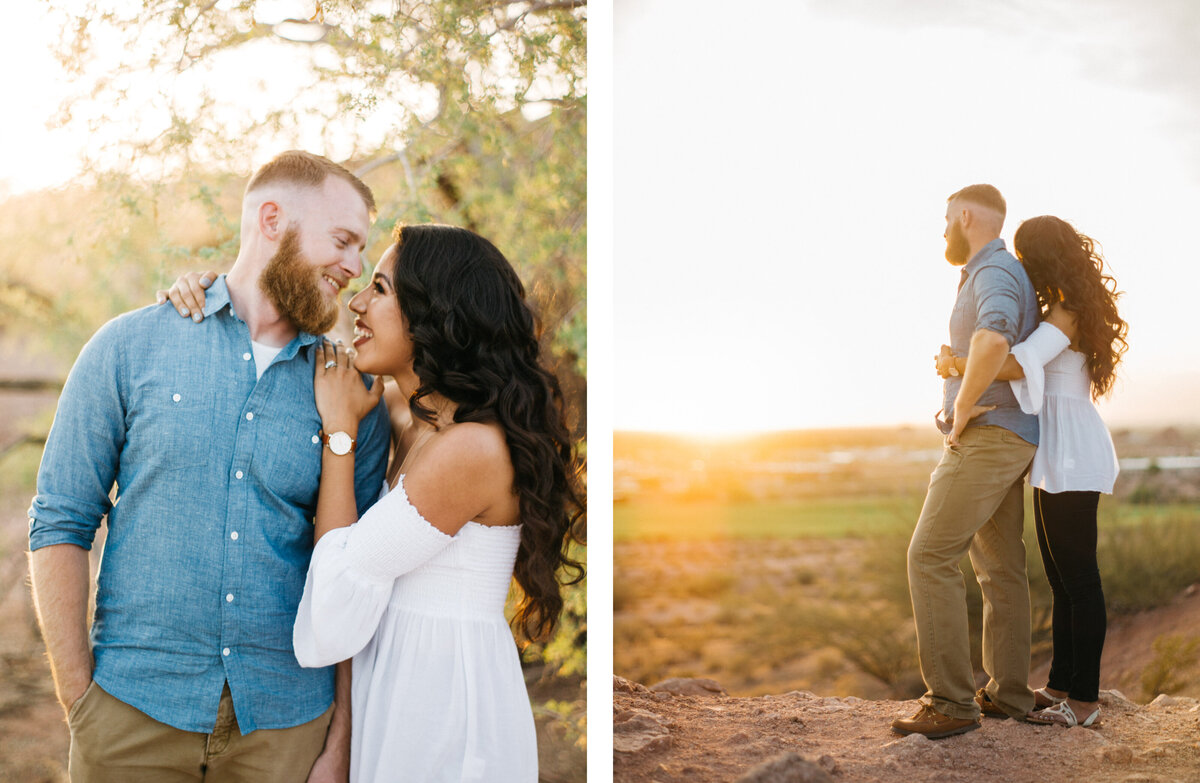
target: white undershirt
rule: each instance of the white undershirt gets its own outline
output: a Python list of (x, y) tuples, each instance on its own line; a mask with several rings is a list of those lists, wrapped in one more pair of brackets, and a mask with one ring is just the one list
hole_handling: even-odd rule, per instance
[(271, 346), (252, 340), (252, 347), (256, 368), (257, 379), (260, 379), (265, 370), (272, 362), (277, 355), (282, 351), (282, 347), (277, 347)]

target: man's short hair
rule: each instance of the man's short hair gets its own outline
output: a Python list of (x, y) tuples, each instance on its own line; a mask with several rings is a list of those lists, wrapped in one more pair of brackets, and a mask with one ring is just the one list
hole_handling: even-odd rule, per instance
[(252, 176), (245, 189), (245, 195), (264, 185), (280, 182), (315, 188), (320, 188), (328, 177), (337, 176), (352, 185), (362, 198), (370, 216), (374, 218), (377, 212), (374, 196), (369, 187), (351, 172), (342, 166), (324, 157), (300, 150), (290, 150), (280, 154), (257, 170)]
[(1003, 220), (1006, 215), (1006, 202), (997, 188), (988, 184), (974, 184), (961, 189), (948, 197), (947, 203), (960, 199), (995, 210)]

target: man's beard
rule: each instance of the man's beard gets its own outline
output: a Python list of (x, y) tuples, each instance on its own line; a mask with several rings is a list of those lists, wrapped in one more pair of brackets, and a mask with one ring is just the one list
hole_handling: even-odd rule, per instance
[(945, 257), (951, 264), (960, 266), (968, 263), (970, 252), (970, 246), (960, 222), (956, 221), (949, 227)]
[(336, 299), (331, 300), (321, 291), (322, 271), (306, 262), (301, 254), (298, 230), (294, 227), (288, 227), (277, 251), (271, 258), (259, 279), (259, 287), (284, 317), (288, 318), (298, 329), (316, 335), (326, 333), (336, 324), (338, 315), (338, 303)]

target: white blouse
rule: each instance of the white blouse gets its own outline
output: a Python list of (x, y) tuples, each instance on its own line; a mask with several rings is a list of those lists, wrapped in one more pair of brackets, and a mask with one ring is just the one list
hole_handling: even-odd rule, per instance
[(1023, 379), (1008, 381), (1024, 413), (1037, 414), (1040, 428), (1039, 443), (1030, 471), (1030, 485), (1048, 492), (1091, 491), (1111, 494), (1119, 467), (1111, 437), (1092, 400), (1090, 382), (1084, 355), (1069, 348), (1070, 339), (1053, 325), (1043, 322), (1026, 340), (1012, 348), (1012, 353), (1026, 374)]
[(294, 628), (295, 653), (302, 666), (324, 666), (352, 657), (351, 783), (485, 781), (489, 783), (537, 783), (536, 729), (514, 639), (503, 613), (520, 539), (520, 526), (490, 527), (470, 521), (452, 537), (429, 524), (409, 501), (401, 477), (397, 487), (382, 496), (357, 523), (328, 532), (315, 546)]

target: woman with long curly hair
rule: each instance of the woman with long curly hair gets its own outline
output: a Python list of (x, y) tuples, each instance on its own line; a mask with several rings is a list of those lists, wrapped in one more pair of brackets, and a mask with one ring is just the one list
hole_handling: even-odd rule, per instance
[[(368, 285), (348, 302), (355, 317), (354, 351), (322, 341), (313, 387), (325, 442), (315, 521), (315, 545), (294, 628), (294, 650), (302, 666), (324, 666), (351, 659), (350, 781), (473, 781), (535, 783), (538, 777), (534, 721), (513, 635), (503, 611), (514, 578), (521, 595), (512, 624), (526, 640), (544, 639), (552, 632), (563, 607), (561, 584), (582, 580), (583, 568), (568, 551), (572, 542), (582, 543), (584, 505), (579, 464), (566, 423), (558, 379), (542, 365), (536, 321), (516, 272), (494, 244), (466, 229), (441, 225), (398, 226)], [(393, 420), (393, 453), (378, 501), (357, 520), (353, 445), (360, 419), (374, 409), (383, 393)], [(184, 276), (171, 292), (178, 308), (181, 289), (203, 296), (193, 277)], [(392, 377), (394, 384), (365, 386), (360, 372)]]
[[(1118, 470), (1117, 453), (1093, 402), (1112, 391), (1116, 367), (1127, 348), (1127, 324), (1118, 313), (1116, 302), (1120, 295), (1093, 240), (1057, 217), (1041, 216), (1025, 220), (1014, 235), (1014, 248), (1035, 289), (1045, 320), (1025, 341), (1013, 347), (997, 379), (1008, 380), (1024, 412), (1038, 414), (1040, 432), (1039, 445), (1030, 469), (1038, 543), (1053, 599), (1052, 622), (1053, 658), (1046, 687), (1035, 690), (1035, 709), (1026, 716), (1034, 722), (1092, 726), (1099, 718), (1098, 692), (1101, 657), (1106, 628), (1105, 604), (1096, 556), (1098, 495), (1111, 493)], [(943, 377), (953, 367), (961, 373), (966, 361), (942, 354), (938, 364)]]

